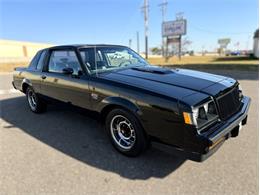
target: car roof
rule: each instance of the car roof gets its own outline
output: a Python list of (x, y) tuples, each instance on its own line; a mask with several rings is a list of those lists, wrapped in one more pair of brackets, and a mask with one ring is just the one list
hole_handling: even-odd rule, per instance
[(47, 48), (45, 49), (62, 49), (77, 48), (92, 47), (106, 47), (104, 46), (109, 47), (126, 47), (122, 45), (103, 44), (72, 44), (70, 45), (60, 45)]

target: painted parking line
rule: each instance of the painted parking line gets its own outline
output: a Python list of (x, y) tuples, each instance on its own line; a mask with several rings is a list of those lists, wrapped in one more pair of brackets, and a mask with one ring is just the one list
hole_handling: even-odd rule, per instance
[(18, 90), (14, 89), (9, 89), (7, 90), (0, 90), (0, 95), (9, 94), (22, 93)]

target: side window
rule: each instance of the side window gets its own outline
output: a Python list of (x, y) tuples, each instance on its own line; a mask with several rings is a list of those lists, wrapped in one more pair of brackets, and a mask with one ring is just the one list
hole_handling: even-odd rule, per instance
[(90, 71), (93, 71), (97, 69), (105, 69), (108, 65), (106, 60), (103, 55), (101, 50), (97, 50), (95, 55), (95, 51), (94, 48), (85, 48), (84, 50), (80, 51), (80, 54), (82, 59), (84, 63)]
[(81, 57), (84, 63), (90, 71), (91, 70), (95, 70), (95, 53), (93, 48), (87, 48), (82, 51), (80, 51)]
[(64, 68), (71, 68), (73, 69), (73, 73), (74, 75), (78, 75), (79, 71), (82, 71), (80, 64), (78, 61), (76, 54), (74, 51), (68, 50), (67, 51), (63, 50), (64, 51), (53, 51), (51, 54), (49, 62), (48, 69), (49, 72), (62, 73)]
[(44, 62), (46, 51), (46, 50), (42, 52), (40, 57), (36, 68), (38, 71), (42, 70), (42, 69)]
[(39, 51), (33, 58), (30, 63), (28, 67), (29, 70), (36, 70), (36, 67), (39, 60), (40, 54), (43, 52)]

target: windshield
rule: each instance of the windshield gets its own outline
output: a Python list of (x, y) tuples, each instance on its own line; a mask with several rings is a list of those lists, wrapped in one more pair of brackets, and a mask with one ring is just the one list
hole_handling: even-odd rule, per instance
[(101, 46), (103, 47), (98, 47), (84, 48), (80, 49), (80, 54), (84, 63), (90, 71), (92, 73), (104, 72), (112, 70), (116, 70), (128, 67), (141, 66), (149, 65), (148, 64), (144, 59), (132, 50), (126, 47), (118, 46)]

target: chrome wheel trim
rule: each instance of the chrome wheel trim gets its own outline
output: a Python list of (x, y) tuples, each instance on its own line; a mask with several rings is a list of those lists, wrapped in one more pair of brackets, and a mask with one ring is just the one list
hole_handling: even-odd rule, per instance
[(117, 115), (113, 117), (110, 123), (110, 129), (113, 140), (115, 141), (118, 146), (125, 150), (130, 150), (133, 146), (136, 140), (136, 134), (132, 124), (131, 123), (127, 118), (121, 115)]
[(36, 110), (37, 103), (36, 102), (36, 97), (35, 93), (31, 90), (29, 90), (28, 93), (27, 98), (31, 109), (34, 111)]

